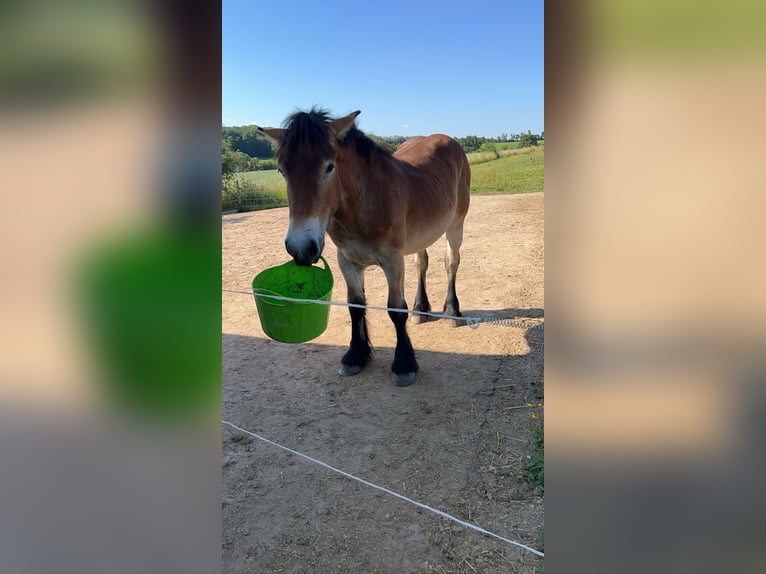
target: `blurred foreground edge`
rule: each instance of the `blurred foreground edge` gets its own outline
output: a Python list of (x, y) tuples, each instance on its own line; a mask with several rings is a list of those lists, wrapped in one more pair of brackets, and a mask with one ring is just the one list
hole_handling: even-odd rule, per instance
[(220, 570), (220, 8), (209, 3), (73, 0), (6, 3), (0, 10), (0, 138), (2, 201), (0, 219), (3, 266), (0, 455), (5, 469), (0, 478), (4, 508), (0, 522), (0, 572), (208, 572)]
[(744, 1), (730, 4), (617, 1), (572, 3), (546, 2), (546, 223), (548, 324), (546, 364), (547, 568), (552, 572), (761, 572), (765, 570), (766, 499), (760, 486), (766, 477), (766, 453), (761, 444), (766, 424), (766, 306), (763, 259), (766, 174), (762, 168), (766, 63), (763, 38), (754, 22), (763, 22), (763, 9)]

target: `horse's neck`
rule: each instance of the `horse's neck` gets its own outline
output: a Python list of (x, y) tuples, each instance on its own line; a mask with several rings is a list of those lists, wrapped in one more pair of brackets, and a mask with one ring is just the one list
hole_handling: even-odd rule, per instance
[(374, 206), (371, 196), (377, 193), (376, 187), (380, 185), (372, 175), (375, 171), (376, 165), (382, 158), (372, 157), (366, 160), (355, 154), (348, 157), (339, 171), (340, 187), (341, 185), (339, 211), (348, 211), (352, 213), (359, 213)]
[(340, 186), (338, 207), (332, 217), (333, 221), (328, 230), (336, 241), (342, 241), (346, 239), (352, 239), (362, 236), (375, 227), (386, 217), (385, 212), (388, 208), (380, 199), (384, 197), (385, 191), (379, 188), (384, 184), (372, 175), (381, 167), (375, 164), (386, 159), (373, 157), (368, 160), (356, 156), (350, 161), (345, 161), (339, 166), (338, 177)]

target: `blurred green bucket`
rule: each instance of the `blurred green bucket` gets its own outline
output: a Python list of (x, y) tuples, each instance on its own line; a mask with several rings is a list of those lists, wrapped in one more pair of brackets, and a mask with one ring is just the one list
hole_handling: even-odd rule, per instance
[(191, 230), (145, 228), (107, 237), (84, 253), (73, 275), (73, 295), (80, 311), (84, 337), (99, 385), (110, 405), (134, 414), (175, 418), (220, 411), (221, 334), (220, 329), (220, 237)]
[(311, 266), (299, 266), (293, 261), (261, 271), (253, 280), (252, 287), (262, 328), (266, 335), (277, 341), (287, 343), (302, 343), (315, 338), (323, 333), (327, 327), (329, 312), (329, 305), (314, 303), (301, 303), (269, 298), (268, 294), (292, 298), (330, 301), (334, 281), (333, 276), (325, 259), (320, 257), (325, 267)]

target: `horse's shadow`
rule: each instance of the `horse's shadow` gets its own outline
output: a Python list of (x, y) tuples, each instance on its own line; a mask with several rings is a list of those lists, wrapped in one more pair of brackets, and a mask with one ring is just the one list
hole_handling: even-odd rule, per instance
[[(540, 308), (504, 308), (506, 309), (489, 310), (469, 309), (461, 310), (463, 319), (457, 323), (456, 327), (465, 327), (477, 324), (470, 319), (478, 319), (478, 322), (517, 321), (519, 320), (523, 322), (526, 319), (544, 319), (544, 309)], [(423, 316), (421, 320), (422, 323), (432, 322), (441, 320), (441, 317), (427, 316)], [(530, 322), (529, 327), (539, 324), (539, 321)]]
[(461, 310), (462, 314), (466, 317), (485, 317), (493, 319), (542, 319), (544, 316), (544, 309), (540, 308), (508, 308), (496, 310)]

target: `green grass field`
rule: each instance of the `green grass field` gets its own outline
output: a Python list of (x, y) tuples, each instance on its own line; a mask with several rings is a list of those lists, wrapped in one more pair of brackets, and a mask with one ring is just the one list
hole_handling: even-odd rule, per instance
[[(503, 157), (507, 157), (515, 155), (531, 153), (537, 148), (533, 147), (517, 148), (519, 147), (510, 147), (493, 150), (488, 150), (472, 152), (466, 154), (471, 165), (489, 162)], [(538, 146), (538, 148), (542, 148), (543, 146), (541, 142)], [(518, 142), (507, 142), (511, 144), (518, 144)]]
[(235, 175), (240, 181), (246, 185), (251, 185), (267, 191), (276, 192), (286, 192), (286, 189), (284, 180), (277, 170), (259, 170), (261, 171), (243, 172)]
[(519, 148), (520, 142), (517, 141), (513, 142), (496, 142), (491, 144), (495, 149), (500, 150), (515, 149)]
[(263, 170), (257, 171), (236, 173), (232, 179), (224, 185), (222, 210), (235, 209), (242, 211), (252, 211), (287, 205), (286, 185), (284, 180), (277, 170)]
[[(511, 148), (501, 149), (496, 152), (475, 152), (468, 155), (472, 173), (471, 192), (478, 194), (512, 194), (544, 191), (544, 145), (538, 145), (537, 147), (518, 149)], [(277, 170), (258, 171), (237, 173), (231, 181), (226, 184), (223, 196), (223, 210), (237, 208), (241, 211), (255, 210), (286, 205), (286, 188), (284, 180)], [(519, 142), (505, 142), (513, 145)], [(237, 193), (237, 181), (240, 185)]]
[(472, 193), (510, 194), (536, 192), (544, 191), (544, 147), (539, 146), (534, 148), (525, 148), (514, 153), (506, 156), (502, 155), (496, 159), (471, 165), (471, 189)]

